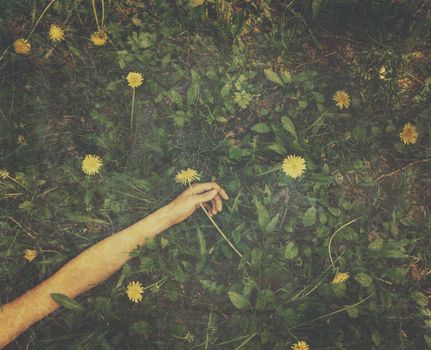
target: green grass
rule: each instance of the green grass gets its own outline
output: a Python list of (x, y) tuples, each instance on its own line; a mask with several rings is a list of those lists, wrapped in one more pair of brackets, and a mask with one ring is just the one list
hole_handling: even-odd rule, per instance
[[(95, 47), (88, 38), (97, 29), (91, 2), (57, 0), (45, 14), (31, 36), (32, 51), (26, 56), (14, 54), (11, 44), (19, 37), (27, 37), (48, 2), (0, 2), (0, 169), (7, 169), (12, 178), (0, 179), (0, 303), (5, 304), (42, 281), (83, 250), (172, 200), (182, 189), (174, 182), (176, 172), (189, 166), (200, 171), (202, 181), (218, 181), (231, 197), (215, 220), (244, 256), (242, 262), (201, 212), (131, 254), (135, 257), (108, 281), (76, 299), (83, 311), (60, 309), (25, 332), (7, 349), (64, 349), (287, 349), (302, 339), (313, 349), (424, 349), (431, 344), (431, 316), (429, 306), (430, 236), (430, 73), (429, 4), (424, 1), (268, 1), (208, 1), (193, 9), (184, 1), (105, 1), (105, 23), (111, 40), (103, 47)], [(281, 172), (281, 162), (291, 153), (305, 158), (308, 171), (296, 180)], [(147, 286), (163, 279), (164, 284), (146, 290), (141, 304), (132, 304), (125, 294), (126, 283), (135, 280)], [(132, 93), (125, 79), (130, 70), (144, 74), (144, 84), (136, 90), (133, 133), (129, 131)], [(104, 162), (100, 175), (84, 176), (80, 164), (85, 154), (99, 154)], [(407, 121), (415, 125), (420, 136), (414, 145), (402, 144), (399, 134)], [(66, 27), (66, 40), (53, 46), (46, 33), (53, 22)], [(330, 250), (336, 268), (351, 275), (343, 284), (331, 284), (334, 274), (327, 248), (335, 231)], [(340, 111), (331, 99), (336, 90), (345, 90), (351, 97), (350, 107)], [(38, 257), (30, 263), (22, 259), (24, 248), (37, 249)], [(381, 66), (386, 66), (386, 79), (378, 78)], [(17, 144), (18, 135), (24, 135), (26, 144)], [(415, 59), (412, 52), (421, 51), (425, 56)], [(236, 92), (247, 97), (235, 101)], [(100, 21), (101, 1), (96, 1)], [(275, 73), (270, 80), (265, 68)], [(340, 226), (360, 218), (339, 231)]]

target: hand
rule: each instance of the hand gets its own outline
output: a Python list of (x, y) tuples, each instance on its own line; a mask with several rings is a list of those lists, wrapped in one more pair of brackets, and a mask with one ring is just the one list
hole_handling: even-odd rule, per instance
[(193, 191), (190, 187), (187, 189), (175, 199), (167, 205), (169, 208), (169, 213), (172, 217), (172, 223), (176, 224), (181, 222), (190, 216), (200, 207), (200, 203), (204, 206), (210, 216), (216, 215), (218, 212), (222, 211), (222, 199), (228, 200), (228, 196), (224, 190), (216, 182), (210, 182), (208, 183), (202, 183), (192, 184)]

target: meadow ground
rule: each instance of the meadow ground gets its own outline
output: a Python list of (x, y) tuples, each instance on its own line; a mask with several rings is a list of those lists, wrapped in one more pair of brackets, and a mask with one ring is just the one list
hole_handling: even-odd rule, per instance
[[(314, 0), (296, 1), (253, 0), (91, 0), (10, 1), (0, 0), (0, 305), (8, 302), (45, 279), (73, 257), (100, 240), (129, 225), (170, 201), (183, 189), (175, 180), (177, 173), (190, 167), (199, 173), (200, 181), (216, 181), (226, 188), (230, 199), (215, 220), (243, 257), (239, 256), (201, 212), (132, 252), (134, 258), (110, 279), (73, 301), (58, 297), (63, 307), (22, 334), (6, 349), (295, 349), (424, 349), (431, 347), (430, 273), (431, 185), (431, 102), (431, 5), (429, 1)], [(138, 282), (146, 288), (139, 303), (128, 300), (127, 291), (130, 282)]]

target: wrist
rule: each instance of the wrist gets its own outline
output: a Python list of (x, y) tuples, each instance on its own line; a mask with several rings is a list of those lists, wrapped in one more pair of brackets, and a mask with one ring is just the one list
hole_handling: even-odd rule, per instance
[(154, 213), (157, 214), (159, 221), (163, 226), (164, 227), (163, 231), (164, 230), (176, 224), (172, 214), (173, 213), (173, 209), (172, 202), (155, 211), (157, 212)]

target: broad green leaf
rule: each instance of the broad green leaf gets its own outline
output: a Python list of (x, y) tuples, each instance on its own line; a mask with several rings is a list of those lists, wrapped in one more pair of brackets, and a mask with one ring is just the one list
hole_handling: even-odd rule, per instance
[(131, 325), (131, 330), (136, 334), (142, 335), (145, 337), (147, 337), (149, 335), (150, 331), (150, 326), (149, 322), (148, 322), (144, 320), (135, 322)]
[(426, 307), (428, 304), (428, 299), (426, 295), (418, 291), (413, 291), (411, 294), (412, 299), (420, 306), (422, 307)]
[(183, 271), (180, 267), (176, 267), (178, 268), (174, 271), (174, 276), (175, 280), (179, 282), (179, 283), (183, 283), (189, 279), (189, 277), (187, 273)]
[(67, 309), (75, 311), (83, 311), (84, 309), (81, 304), (65, 295), (60, 293), (51, 293), (51, 298), (57, 303)]
[(281, 77), (284, 83), (289, 83), (293, 80), (292, 79), (290, 72), (286, 70), (282, 70), (281, 73)]
[(263, 254), (263, 252), (262, 250), (258, 248), (254, 248), (251, 253), (251, 261), (252, 265), (257, 266), (259, 266), (260, 265)]
[(277, 225), (279, 220), (280, 214), (276, 214), (270, 221), (265, 228), (265, 233), (270, 233), (274, 232), (275, 229)]
[(315, 207), (310, 207), (305, 213), (303, 218), (303, 222), (304, 226), (309, 227), (313, 225), (314, 225), (315, 221), (316, 221), (317, 211)]
[(25, 201), (19, 204), (19, 209), (29, 209), (33, 206), (32, 202), (27, 200), (28, 201)]
[(295, 242), (293, 240), (286, 245), (284, 252), (284, 257), (289, 260), (292, 260), (296, 258), (298, 254), (298, 248)]
[(285, 155), (287, 153), (285, 147), (282, 145), (278, 143), (275, 143), (267, 147), (271, 150), (272, 150), (277, 153), (281, 155)]
[(191, 84), (187, 92), (187, 102), (190, 107), (192, 105), (197, 101), (200, 89), (199, 84), (195, 82)]
[(374, 331), (373, 333), (372, 331), (372, 339), (375, 345), (378, 346), (381, 344), (382, 340), (380, 333), (378, 331)]
[(359, 310), (355, 307), (351, 307), (346, 310), (348, 314), (349, 317), (353, 318), (357, 318), (359, 314)]
[(328, 207), (329, 212), (334, 216), (338, 217), (339, 215), (340, 217), (341, 211), (339, 208), (329, 207)]
[(372, 251), (377, 251), (382, 249), (384, 245), (384, 240), (380, 238), (377, 238), (377, 239), (373, 241), (368, 245), (368, 249)]
[(183, 105), (183, 101), (182, 97), (178, 91), (174, 89), (171, 89), (168, 93), (168, 97), (175, 103), (180, 107), (184, 106)]
[(242, 157), (242, 150), (238, 146), (234, 146), (230, 148), (228, 153), (230, 158), (237, 161), (241, 159)]
[(281, 79), (272, 69), (268, 68), (269, 69), (264, 69), (264, 73), (267, 79), (281, 86), (285, 86), (284, 82)]
[(249, 302), (247, 298), (246, 298), (242, 295), (238, 293), (233, 291), (229, 291), (228, 293), (230, 300), (235, 307), (240, 310), (244, 309), (245, 308), (249, 305)]
[(431, 349), (431, 335), (424, 335), (424, 339), (428, 347)]
[(256, 206), (257, 210), (259, 227), (262, 229), (265, 229), (270, 219), (270, 218), (269, 214), (267, 210), (260, 202), (256, 200)]
[(223, 286), (222, 285), (218, 285), (217, 282), (209, 280), (201, 279), (199, 281), (203, 288), (211, 292), (218, 294), (223, 290)]
[(205, 0), (190, 0), (188, 4), (189, 7), (194, 8), (192, 7), (197, 7), (203, 5), (204, 1)]
[(356, 273), (355, 279), (361, 286), (366, 287), (370, 287), (372, 284), (372, 279), (368, 274), (361, 272), (357, 274)]
[(199, 245), (199, 251), (201, 256), (207, 255), (206, 254), (206, 242), (204, 236), (202, 232), (198, 227), (197, 229), (197, 233)]
[(269, 289), (264, 289), (266, 290), (261, 290), (258, 294), (257, 300), (255, 306), (256, 310), (260, 311), (267, 310), (269, 305), (270, 306), (274, 303), (275, 299), (275, 295), (273, 291)]
[(270, 130), (269, 126), (265, 123), (256, 123), (252, 128), (252, 130), (258, 133), (268, 133)]
[(163, 249), (167, 248), (165, 247), (168, 246), (169, 242), (169, 240), (163, 237), (162, 237), (160, 241), (162, 249)]
[(312, 3), (312, 11), (313, 17), (314, 19), (317, 15), (319, 11), (321, 3), (322, 0), (313, 0)]
[(292, 121), (289, 117), (285, 116), (284, 115), (281, 119), (282, 124), (283, 128), (297, 139), (297, 136), (296, 131), (294, 125)]
[(333, 178), (330, 176), (323, 174), (314, 173), (314, 174), (309, 175), (310, 180), (320, 184), (329, 184), (334, 182)]
[(96, 218), (90, 217), (90, 216), (74, 212), (69, 212), (65, 214), (67, 217), (69, 219), (75, 222), (88, 223), (93, 223), (109, 225), (110, 223), (106, 221)]

